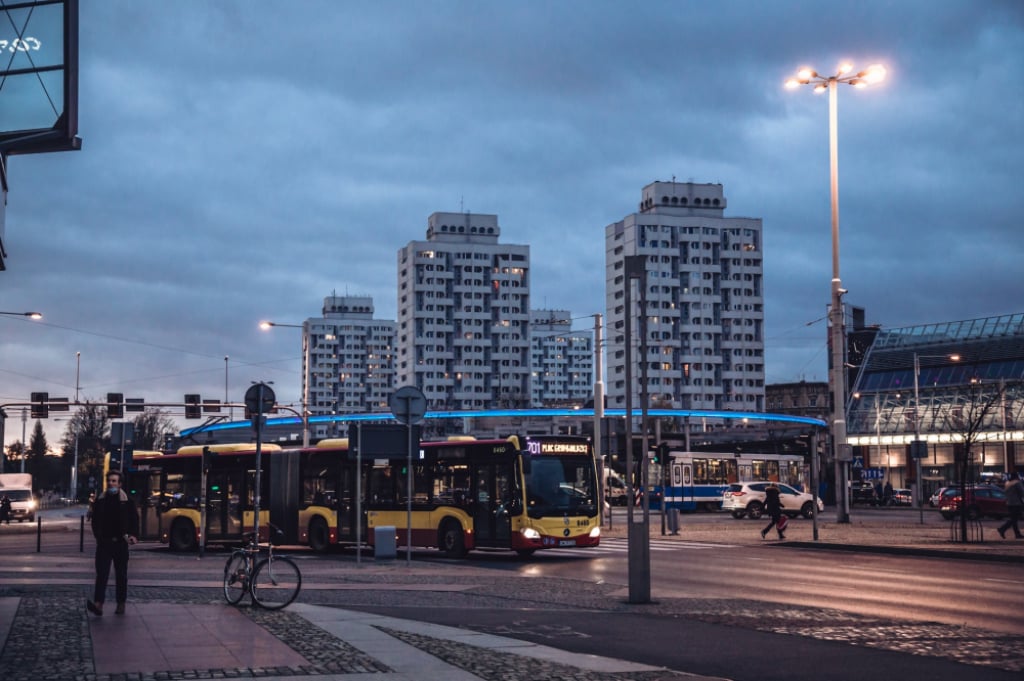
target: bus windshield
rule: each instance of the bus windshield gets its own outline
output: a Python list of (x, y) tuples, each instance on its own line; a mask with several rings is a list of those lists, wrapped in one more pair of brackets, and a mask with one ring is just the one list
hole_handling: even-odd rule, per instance
[(536, 516), (558, 513), (569, 513), (575, 515), (592, 513), (597, 505), (597, 489), (592, 462), (589, 458), (577, 456), (548, 456), (533, 458), (527, 478), (527, 506), (531, 515)]

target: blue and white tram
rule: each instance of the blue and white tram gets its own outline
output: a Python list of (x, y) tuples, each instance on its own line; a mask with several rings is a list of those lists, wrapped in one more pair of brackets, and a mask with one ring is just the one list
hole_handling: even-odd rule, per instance
[(656, 491), (660, 492), (665, 480), (662, 476), (668, 473), (667, 488), (663, 496), (659, 494), (656, 498), (663, 498), (667, 508), (674, 508), (684, 511), (706, 510), (715, 511), (720, 509), (723, 494), (730, 483), (754, 481), (775, 481), (785, 483), (802, 490), (806, 488), (807, 468), (802, 455), (790, 454), (742, 453), (736, 454), (697, 452), (669, 452), (668, 471), (661, 470), (661, 466), (652, 464), (649, 473), (649, 479)]

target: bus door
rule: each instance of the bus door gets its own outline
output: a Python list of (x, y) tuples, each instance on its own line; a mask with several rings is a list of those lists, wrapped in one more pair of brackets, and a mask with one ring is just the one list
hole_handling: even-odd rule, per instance
[[(269, 510), (270, 521), (284, 532), (284, 543), (296, 543), (298, 539), (298, 514), (301, 483), (299, 472), (299, 451), (288, 451), (270, 455), (269, 478), (269, 499), (264, 502)], [(267, 454), (263, 454), (264, 467), (266, 465)], [(267, 475), (266, 466), (262, 474)]]
[(512, 488), (513, 470), (511, 464), (484, 464), (476, 467), (476, 478), (473, 485), (472, 514), (474, 522), (474, 532), (478, 546), (509, 546), (511, 534), (511, 518), (508, 506), (512, 500)]
[(206, 537), (207, 541), (224, 539), (241, 532), (241, 524), (237, 517), (233, 519), (230, 512), (231, 506), (230, 497), (231, 481), (227, 471), (223, 469), (219, 470), (212, 470), (207, 474), (206, 509)]
[(160, 538), (160, 510), (159, 505), (161, 498), (161, 471), (157, 469), (131, 475), (130, 483), (134, 488), (135, 499), (140, 518), (140, 539), (149, 540)]
[[(354, 541), (356, 534), (357, 511), (356, 494), (356, 469), (354, 463), (341, 465), (338, 483), (337, 503), (338, 541)], [(359, 487), (363, 494), (362, 506), (365, 507), (365, 482)], [(360, 535), (365, 539), (367, 530), (365, 521)]]
[(673, 463), (671, 471), (672, 478), (671, 482), (673, 487), (679, 489), (679, 499), (680, 507), (686, 509), (690, 509), (694, 507), (694, 493), (693, 484), (692, 463)]

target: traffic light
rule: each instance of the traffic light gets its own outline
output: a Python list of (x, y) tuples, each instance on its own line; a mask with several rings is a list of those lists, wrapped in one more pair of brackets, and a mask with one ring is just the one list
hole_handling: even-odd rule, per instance
[(196, 419), (201, 418), (200, 395), (198, 394), (187, 394), (184, 396), (185, 408), (185, 419)]
[(43, 419), (48, 418), (49, 406), (48, 408), (49, 395), (45, 392), (35, 392), (31, 394), (31, 417), (35, 419)]
[(116, 419), (123, 418), (124, 414), (123, 395), (122, 393), (107, 393), (107, 414), (110, 419)]

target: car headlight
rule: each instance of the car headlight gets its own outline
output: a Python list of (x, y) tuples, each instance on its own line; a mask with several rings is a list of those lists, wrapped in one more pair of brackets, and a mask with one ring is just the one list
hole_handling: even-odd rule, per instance
[(27, 506), (29, 510), (34, 510), (36, 507), (36, 501), (34, 500), (30, 500)]
[(537, 530), (528, 527), (521, 530), (523, 537), (527, 539), (534, 540), (540, 539), (540, 534)]

